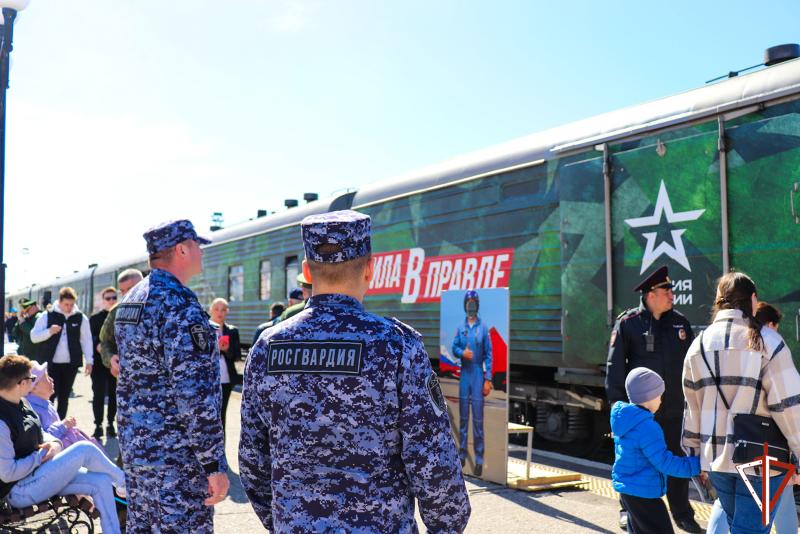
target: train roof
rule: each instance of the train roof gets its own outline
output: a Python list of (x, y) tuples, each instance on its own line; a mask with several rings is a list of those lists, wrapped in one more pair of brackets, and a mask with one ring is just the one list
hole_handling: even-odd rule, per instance
[(290, 209), (263, 217), (254, 219), (228, 228), (222, 229), (206, 235), (212, 239), (212, 246), (218, 244), (243, 238), (270, 230), (299, 223), (306, 216), (348, 208), (353, 193), (346, 193), (321, 199)]
[[(727, 111), (755, 105), (800, 93), (800, 58), (766, 68), (759, 71), (656, 100), (599, 115), (539, 132), (416, 170), (362, 188), (357, 191), (333, 196), (217, 231), (211, 234), (214, 245), (236, 240), (300, 222), (305, 216), (340, 209), (364, 207), (385, 200), (508, 169), (530, 165), (600, 144), (692, 121), (701, 120)], [(123, 261), (99, 265), (96, 272), (100, 274), (146, 261), (146, 256), (142, 254)], [(87, 275), (88, 269), (53, 280), (42, 286), (63, 285)], [(27, 291), (27, 287), (16, 292)]]
[(713, 116), (720, 113), (777, 99), (800, 92), (800, 58), (776, 65), (748, 74), (667, 97), (592, 117), (536, 133), (485, 149), (459, 156), (447, 161), (410, 172), (360, 189), (354, 197), (353, 208), (362, 207), (395, 197), (399, 197), (505, 169), (534, 164), (563, 154), (588, 148), (599, 144)]
[[(262, 233), (266, 231), (298, 223), (306, 216), (349, 207), (353, 192), (328, 197), (298, 207), (264, 217), (255, 219), (208, 234), (212, 241), (212, 246)], [(147, 262), (147, 255), (143, 253), (127, 258), (126, 260), (100, 264), (94, 274), (99, 275), (117, 271), (128, 266), (141, 264)], [(37, 287), (64, 286), (75, 280), (87, 277), (91, 273), (91, 268), (51, 280)], [(25, 286), (10, 295), (27, 293), (29, 287)]]

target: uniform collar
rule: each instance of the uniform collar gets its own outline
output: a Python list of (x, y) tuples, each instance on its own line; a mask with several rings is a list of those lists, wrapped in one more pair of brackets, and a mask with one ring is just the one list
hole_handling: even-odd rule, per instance
[(155, 268), (150, 272), (151, 281), (153, 281), (167, 285), (175, 285), (180, 287), (184, 287), (178, 278), (173, 274), (168, 271), (159, 268)]
[[(639, 309), (640, 313), (654, 320), (656, 320), (651, 312), (644, 303), (643, 297), (640, 301)], [(661, 318), (656, 321), (660, 321), (667, 317), (671, 314), (674, 308), (663, 312), (660, 317)]]
[(322, 294), (318, 295), (312, 295), (306, 303), (305, 308), (322, 307), (333, 307), (356, 308), (359, 310), (363, 310), (363, 304), (353, 297), (341, 294)]
[(469, 329), (469, 328), (473, 328), (479, 326), (481, 323), (481, 319), (479, 315), (476, 319), (475, 323), (472, 325), (469, 324), (468, 318), (465, 317), (464, 322), (464, 326)]

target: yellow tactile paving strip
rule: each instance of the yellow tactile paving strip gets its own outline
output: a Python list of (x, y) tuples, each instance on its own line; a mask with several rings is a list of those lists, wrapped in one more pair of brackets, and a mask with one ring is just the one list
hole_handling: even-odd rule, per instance
[[(618, 493), (613, 489), (611, 480), (584, 474), (581, 474), (583, 479), (587, 483), (576, 488), (589, 491), (594, 494), (609, 498), (610, 499), (618, 500)], [(708, 521), (711, 509), (710, 505), (694, 501), (690, 501), (698, 520)], [(532, 464), (537, 470), (555, 473), (567, 473), (570, 471), (540, 464)], [(513, 458), (509, 458), (509, 462), (524, 466), (526, 462)]]
[[(612, 499), (618, 500), (618, 493), (614, 490), (610, 479), (592, 476), (581, 473), (582, 479), (589, 483), (574, 487), (577, 489), (586, 490), (598, 495)], [(695, 501), (689, 501), (695, 512), (695, 519), (707, 522), (709, 518), (711, 509), (711, 505)], [(568, 473), (570, 471), (540, 464), (536, 464), (532, 463), (532, 468), (535, 464), (536, 469), (556, 473)], [(525, 461), (509, 457), (509, 463), (520, 464), (524, 470)], [(774, 525), (770, 534), (777, 534)]]

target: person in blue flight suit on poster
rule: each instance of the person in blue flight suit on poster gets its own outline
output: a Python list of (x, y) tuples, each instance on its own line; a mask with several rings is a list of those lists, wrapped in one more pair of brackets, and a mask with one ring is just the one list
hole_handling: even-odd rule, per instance
[(459, 452), (462, 468), (466, 462), (467, 448), (467, 437), (470, 406), (472, 410), (473, 433), (475, 454), (475, 464), (474, 475), (480, 477), (482, 473), (484, 456), (484, 434), (483, 423), (484, 397), (491, 392), (492, 368), (492, 347), (489, 329), (478, 315), (480, 301), (477, 291), (469, 290), (464, 295), (464, 309), (466, 316), (463, 324), (457, 330), (452, 347), (453, 354), (460, 361), (461, 373), (459, 388)]

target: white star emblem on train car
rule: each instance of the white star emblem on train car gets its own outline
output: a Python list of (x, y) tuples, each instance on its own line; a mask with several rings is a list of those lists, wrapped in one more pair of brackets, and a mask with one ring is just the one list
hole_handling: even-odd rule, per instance
[[(671, 224), (696, 220), (704, 213), (705, 209), (694, 210), (682, 212), (674, 212), (663, 180), (662, 179), (653, 215), (628, 219), (624, 222), (633, 228), (653, 226), (659, 226), (663, 214), (666, 218), (667, 222)], [(663, 242), (655, 246), (657, 233), (651, 232), (641, 234), (647, 241), (641, 267), (640, 274), (644, 273), (660, 256), (667, 255), (689, 271), (691, 270), (681, 236), (686, 230), (671, 230), (673, 245)]]

